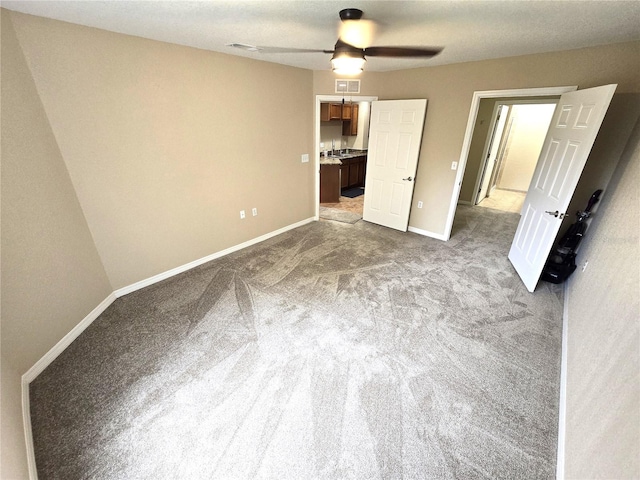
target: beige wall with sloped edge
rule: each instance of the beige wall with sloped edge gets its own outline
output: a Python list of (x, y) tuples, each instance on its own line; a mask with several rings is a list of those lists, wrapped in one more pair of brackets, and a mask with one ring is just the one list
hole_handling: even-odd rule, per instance
[[(428, 98), (428, 105), (409, 226), (438, 235), (445, 234), (449, 206), (454, 190), (457, 172), (451, 169), (451, 163), (459, 161), (472, 98), (475, 91), (531, 88), (577, 85), (580, 89), (612, 83), (618, 83), (617, 93), (640, 92), (640, 41), (565, 51), (398, 71), (381, 74), (383, 80), (375, 83), (379, 90), (370, 94), (378, 94), (382, 98)], [(424, 209), (415, 208), (418, 201), (424, 201)]]
[(24, 373), (80, 321), (108, 296), (112, 291), (60, 152), (18, 43), (7, 10), (2, 10), (2, 58), (1, 191), (2, 213), (1, 221), (2, 301), (2, 354), (11, 361), (20, 374)]
[(588, 259), (589, 265), (583, 273), (579, 267), (567, 283), (568, 332), (568, 354), (566, 412), (565, 479), (607, 478), (629, 479), (640, 478), (640, 326), (640, 121), (638, 121), (611, 180), (604, 192), (600, 206), (587, 231), (579, 251), (581, 262)]
[[(107, 273), (115, 290), (315, 216), (313, 162), (301, 163), (301, 154), (313, 154), (312, 71), (139, 38), (12, 12), (16, 32)], [(244, 209), (249, 215), (241, 221), (239, 211)], [(249, 214), (254, 206), (259, 210), (256, 218)]]
[(1, 206), (1, 306), (2, 396), (1, 405), (2, 415), (1, 478), (28, 478), (21, 410), (21, 376), (112, 292), (111, 288), (38, 95), (15, 35), (8, 10), (0, 9), (1, 29)]

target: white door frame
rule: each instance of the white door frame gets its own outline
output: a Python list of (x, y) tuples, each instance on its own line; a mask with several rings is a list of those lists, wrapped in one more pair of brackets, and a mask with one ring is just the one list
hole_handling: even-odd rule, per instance
[[(497, 163), (497, 158), (499, 155), (499, 151), (494, 160), (494, 166), (491, 173), (485, 171), (489, 158), (490, 149), (494, 148), (494, 142), (498, 142), (498, 150), (502, 144), (502, 140), (505, 134), (505, 130), (507, 127), (506, 122), (509, 116), (510, 110), (507, 109), (505, 124), (499, 134), (497, 136), (496, 128), (498, 121), (498, 112), (504, 104), (500, 102), (495, 104), (493, 110), (490, 122), (489, 129), (483, 150), (482, 159), (474, 187), (471, 203), (472, 206), (477, 205), (480, 192), (480, 186), (484, 183), (484, 179), (487, 174), (492, 175), (493, 171), (496, 167)], [(489, 196), (487, 191), (485, 197)], [(490, 184), (487, 190), (490, 190)]]
[(315, 131), (314, 138), (315, 148), (314, 146), (315, 184), (315, 215), (314, 219), (319, 221), (320, 187), (320, 144), (320, 104), (323, 102), (341, 102), (343, 99), (356, 102), (370, 102), (378, 100), (378, 96), (364, 96), (335, 94), (337, 95), (316, 95), (314, 110), (314, 117)]
[(577, 90), (578, 86), (559, 86), (557, 87), (549, 87), (505, 90), (475, 91), (473, 95), (465, 135), (463, 140), (462, 149), (458, 165), (458, 169), (449, 208), (443, 239), (447, 242), (450, 237), (465, 169), (469, 152), (472, 137), (477, 117), (480, 100), (484, 98), (515, 97), (529, 97), (559, 95)]

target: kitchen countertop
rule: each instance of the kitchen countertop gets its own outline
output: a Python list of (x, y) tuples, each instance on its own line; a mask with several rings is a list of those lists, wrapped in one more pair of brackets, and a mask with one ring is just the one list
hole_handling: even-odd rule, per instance
[(359, 157), (368, 155), (366, 150), (352, 150), (348, 153), (347, 153), (325, 157), (321, 155), (320, 161), (320, 165), (342, 165), (342, 159), (345, 159)]
[(321, 157), (320, 161), (320, 165), (342, 165), (342, 162), (340, 158), (334, 157)]

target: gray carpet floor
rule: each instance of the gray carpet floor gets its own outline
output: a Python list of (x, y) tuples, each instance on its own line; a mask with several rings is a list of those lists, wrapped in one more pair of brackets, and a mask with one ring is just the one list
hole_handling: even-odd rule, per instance
[(116, 300), (94, 323), (29, 386), (38, 478), (47, 479), (544, 479), (554, 478), (557, 434), (562, 298), (561, 286), (541, 283), (533, 295), (526, 291), (506, 257), (519, 215), (483, 208), (459, 207), (451, 241), (443, 242), (366, 223), (315, 222)]

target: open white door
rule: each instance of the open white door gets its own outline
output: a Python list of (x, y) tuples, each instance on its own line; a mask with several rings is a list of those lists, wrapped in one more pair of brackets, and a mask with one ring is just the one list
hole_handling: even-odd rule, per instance
[(427, 103), (426, 99), (409, 100), (377, 101), (372, 102), (365, 189), (363, 220), (403, 231), (407, 231), (410, 210)]
[(534, 291), (570, 201), (617, 85), (614, 84), (566, 93), (561, 96), (554, 113), (524, 204), (521, 218), (509, 254), (509, 259), (530, 292)]

